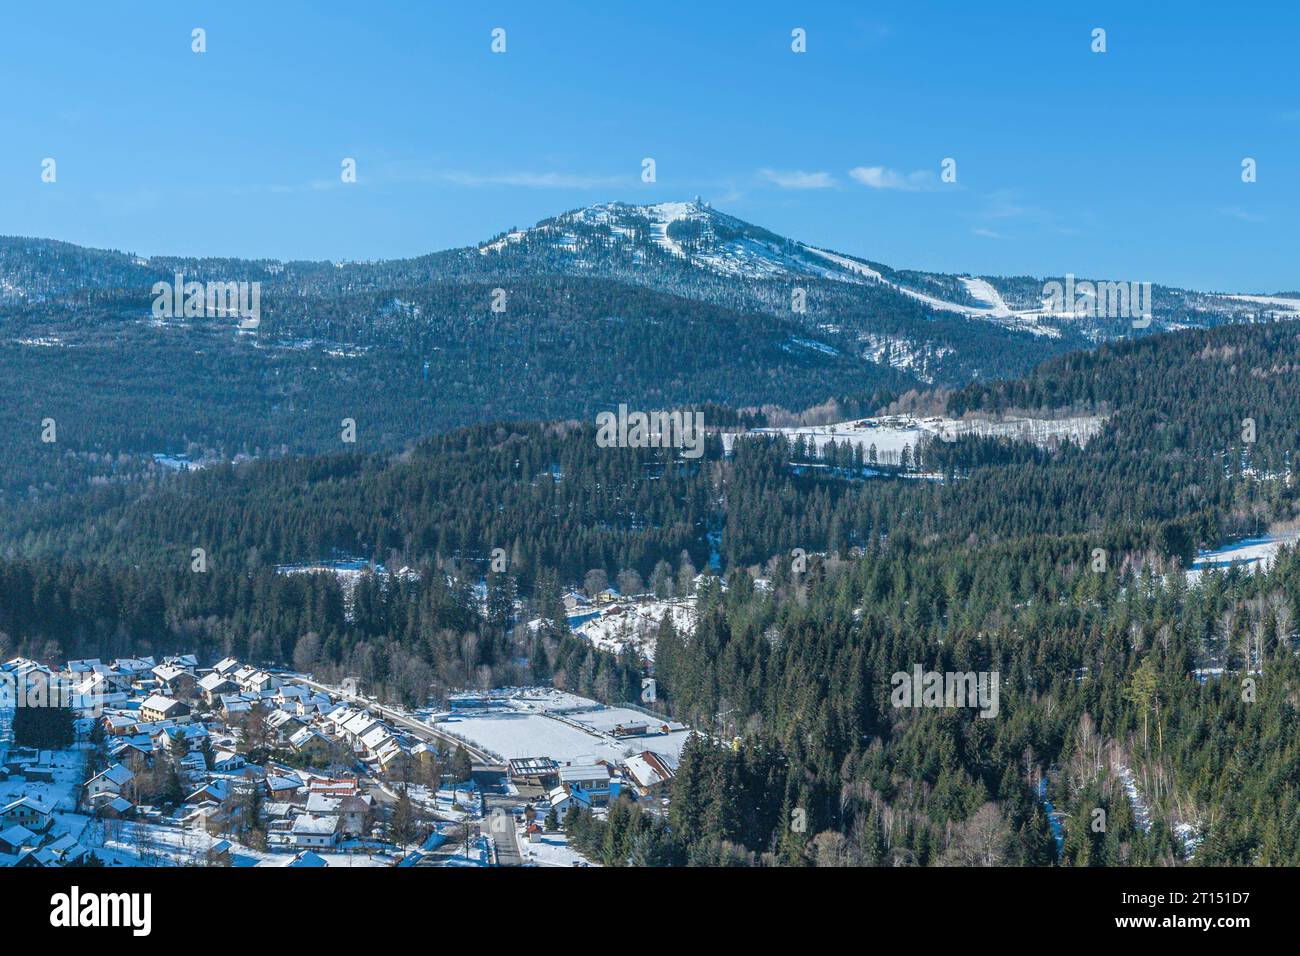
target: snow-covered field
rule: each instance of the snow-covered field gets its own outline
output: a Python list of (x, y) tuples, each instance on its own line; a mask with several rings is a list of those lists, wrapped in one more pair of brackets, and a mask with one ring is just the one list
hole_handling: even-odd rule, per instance
[[(918, 419), (905, 416), (860, 419), (825, 425), (752, 429), (748, 434), (782, 434), (792, 439), (802, 435), (805, 442), (816, 446), (820, 455), (830, 443), (846, 443), (863, 449), (865, 455), (874, 444), (879, 461), (886, 464), (897, 463), (904, 447), (913, 449), (922, 438), (932, 436), (949, 440), (964, 435), (977, 435), (1007, 437), (1045, 445), (1055, 439), (1067, 439), (1084, 443), (1097, 434), (1105, 422), (1105, 416), (1093, 415), (1052, 419), (1009, 417), (998, 420), (931, 417)], [(731, 453), (738, 433), (723, 433), (721, 437), (725, 453)]]
[(1271, 568), (1281, 547), (1295, 545), (1300, 538), (1300, 531), (1282, 535), (1270, 535), (1236, 541), (1213, 550), (1198, 552), (1195, 561), (1186, 573), (1187, 581), (1194, 584), (1208, 571), (1225, 571), (1235, 566), (1252, 572), (1265, 571)]
[(612, 732), (616, 726), (658, 721), (636, 710), (606, 707), (594, 701), (563, 692), (534, 689), (513, 692), (506, 700), (507, 705), (475, 710), (459, 708), (454, 712), (434, 715), (430, 718), (438, 731), (495, 754), (502, 760), (546, 756), (563, 763), (585, 764), (603, 760), (616, 764), (628, 756), (648, 750), (678, 756), (690, 732), (681, 724), (671, 724), (672, 732), (615, 738)]
[(587, 763), (600, 759), (615, 761), (621, 760), (627, 748), (545, 715), (519, 712), (497, 712), (447, 718), (437, 724), (438, 730), (496, 754), (504, 760), (543, 755), (562, 762)]

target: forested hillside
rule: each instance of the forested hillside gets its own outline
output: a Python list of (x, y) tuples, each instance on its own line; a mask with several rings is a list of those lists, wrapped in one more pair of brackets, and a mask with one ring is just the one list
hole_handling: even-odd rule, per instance
[[(1021, 379), (912, 398), (969, 418), (1009, 412), (1105, 414), (1105, 428), (1083, 446), (974, 436), (924, 443), (912, 468), (865, 469), (861, 452), (839, 447), (820, 469), (804, 467), (807, 451), (776, 436), (744, 436), (727, 457), (716, 434), (695, 462), (652, 448), (599, 448), (592, 423), (491, 422), (433, 436), (400, 454), (366, 445), (325, 456), (215, 465), (192, 474), (103, 483), (78, 496), (36, 495), (5, 510), (0, 526), (0, 652), (64, 658), (186, 649), (351, 673), (408, 701), (459, 686), (546, 680), (611, 701), (635, 698), (641, 665), (599, 653), (567, 632), (558, 596), (588, 571), (634, 572), (658, 591), (696, 589), (698, 624), (689, 634), (661, 628), (654, 665), (659, 708), (705, 731), (686, 751), (666, 823), (629, 809), (573, 823), (575, 841), (607, 853), (607, 862), (890, 864), (1299, 864), (1296, 719), (1300, 560), (1285, 550), (1271, 574), (1209, 574), (1190, 586), (1184, 574), (1196, 550), (1245, 533), (1290, 528), (1298, 516), (1291, 457), (1300, 418), (1300, 324), (1282, 323), (1166, 334), (1051, 360)], [(919, 666), (928, 671), (997, 672), (1002, 692), (995, 717), (960, 708), (901, 708), (891, 704), (891, 676)], [(411, 574), (365, 574), (348, 604), (332, 576), (276, 574), (275, 566), (341, 556), (370, 559)], [(709, 406), (705, 424), (733, 427), (763, 419)], [(1043, 790), (1063, 818), (1059, 853), (1048, 820)], [(505, 573), (488, 568), (494, 548), (509, 556)], [(195, 571), (192, 549), (204, 549), (207, 569)]]

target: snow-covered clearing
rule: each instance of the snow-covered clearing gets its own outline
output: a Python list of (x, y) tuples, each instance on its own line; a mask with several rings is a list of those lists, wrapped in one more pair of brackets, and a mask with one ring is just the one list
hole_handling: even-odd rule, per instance
[[(459, 705), (452, 712), (432, 715), (428, 718), (438, 731), (496, 755), (501, 760), (546, 756), (562, 763), (585, 764), (602, 760), (620, 764), (626, 757), (648, 750), (678, 757), (690, 732), (682, 724), (667, 722), (630, 708), (612, 708), (575, 695), (540, 688), (505, 692), (509, 696), (484, 699), (481, 709)], [(613, 730), (619, 726), (650, 725), (653, 732), (632, 736), (615, 736)], [(671, 732), (659, 731), (666, 722)]]
[(951, 440), (964, 435), (976, 435), (1012, 438), (1045, 446), (1056, 440), (1070, 440), (1084, 444), (1098, 433), (1106, 420), (1106, 416), (1090, 415), (1048, 419), (1016, 416), (994, 419), (893, 416), (853, 420), (826, 425), (760, 428), (744, 433), (723, 433), (721, 437), (725, 454), (731, 453), (738, 434), (761, 435), (781, 434), (792, 440), (801, 437), (821, 455), (830, 443), (846, 443), (862, 449), (865, 455), (874, 446), (880, 463), (897, 464), (904, 448), (912, 449), (924, 438), (936, 437), (942, 440)]
[(1236, 541), (1208, 551), (1200, 551), (1186, 575), (1187, 581), (1192, 584), (1197, 583), (1205, 572), (1212, 571), (1225, 571), (1234, 566), (1250, 572), (1267, 571), (1274, 565), (1279, 550), (1284, 546), (1293, 546), (1300, 538), (1300, 531), (1281, 535), (1269, 535)]
[(530, 842), (523, 829), (518, 829), (516, 835), (521, 856), (526, 864), (548, 867), (570, 867), (584, 864), (595, 865), (569, 846), (567, 838), (562, 830), (551, 832), (543, 831), (538, 837), (537, 842)]
[(617, 654), (629, 648), (648, 661), (653, 661), (658, 628), (661, 622), (670, 615), (674, 627), (681, 633), (690, 633), (694, 629), (696, 617), (693, 599), (682, 601), (657, 601), (641, 603), (622, 602), (602, 610), (599, 617), (585, 622), (574, 628), (575, 633), (591, 642), (596, 647)]

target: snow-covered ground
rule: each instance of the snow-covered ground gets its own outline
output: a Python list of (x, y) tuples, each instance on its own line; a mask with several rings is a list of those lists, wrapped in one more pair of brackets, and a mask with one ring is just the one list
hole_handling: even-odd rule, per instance
[(1267, 306), (1274, 310), (1282, 310), (1294, 312), (1300, 312), (1300, 299), (1287, 297), (1240, 294), (1227, 294), (1225, 298)]
[[(904, 448), (913, 449), (922, 438), (932, 436), (950, 440), (963, 435), (977, 435), (1005, 437), (1046, 445), (1053, 440), (1068, 439), (1084, 444), (1099, 432), (1105, 421), (1104, 415), (1062, 417), (1055, 419), (1008, 417), (999, 420), (979, 419), (955, 419), (943, 417), (914, 418), (907, 416), (859, 419), (824, 425), (752, 429), (748, 434), (782, 434), (791, 439), (802, 436), (805, 442), (816, 446), (820, 455), (830, 443), (845, 443), (862, 448), (865, 455), (874, 444), (880, 463), (888, 464), (897, 463)], [(724, 453), (731, 453), (738, 433), (722, 433)]]
[(658, 625), (669, 615), (678, 633), (690, 633), (694, 629), (696, 617), (693, 599), (682, 601), (658, 601), (642, 603), (618, 602), (616, 611), (605, 610), (599, 617), (585, 622), (574, 628), (575, 633), (591, 642), (596, 647), (617, 654), (630, 647), (646, 661), (653, 661)]
[(31, 781), (19, 777), (5, 781), (0, 781), (0, 807), (23, 797), (29, 797), (54, 814), (56, 824), (65, 822), (75, 831), (84, 825), (84, 817), (76, 813), (76, 791), (84, 776), (84, 750), (75, 748), (70, 750), (41, 751), (39, 765), (55, 767), (53, 782)]
[[(997, 291), (987, 280), (970, 277), (958, 277), (972, 297), (987, 304), (983, 306), (973, 306), (949, 301), (911, 288), (885, 278), (880, 272), (857, 260), (811, 246), (801, 245), (801, 249), (832, 262), (846, 272), (885, 285), (902, 294), (921, 302), (934, 310), (957, 313), (968, 318), (976, 318), (1037, 335), (1051, 337), (1060, 337), (1061, 331), (1055, 327), (1040, 325), (1040, 319), (1051, 316), (1039, 311), (1012, 311)], [(844, 279), (844, 275), (837, 275), (832, 278)]]
[(981, 278), (962, 276), (960, 280), (971, 297), (985, 303), (998, 316), (1007, 317), (1012, 314), (1001, 295), (993, 285), (986, 280)]
[(1194, 584), (1208, 571), (1225, 571), (1234, 566), (1252, 572), (1269, 570), (1275, 562), (1279, 550), (1284, 546), (1293, 546), (1300, 538), (1300, 531), (1281, 535), (1271, 535), (1239, 540), (1209, 551), (1200, 551), (1186, 575), (1188, 582)]
[(614, 744), (597, 735), (588, 733), (548, 716), (518, 712), (497, 712), (446, 718), (437, 725), (439, 731), (465, 740), (506, 760), (534, 756), (548, 756), (560, 762), (588, 763), (600, 759), (617, 761), (623, 758), (626, 747)]
[[(494, 706), (477, 709), (458, 707), (452, 712), (427, 716), (440, 733), (459, 738), (504, 760), (544, 756), (563, 763), (584, 764), (603, 760), (618, 764), (628, 756), (648, 750), (678, 757), (691, 731), (679, 724), (670, 724), (671, 733), (657, 732), (662, 720), (628, 708), (612, 708), (565, 692), (532, 689), (513, 692), (503, 700), (494, 698)], [(657, 731), (643, 735), (616, 737), (612, 732), (618, 725), (653, 723)]]
[(534, 844), (529, 841), (523, 829), (518, 828), (516, 835), (520, 853), (526, 864), (548, 867), (570, 867), (584, 864), (595, 865), (569, 846), (567, 838), (562, 830), (551, 832), (543, 832)]

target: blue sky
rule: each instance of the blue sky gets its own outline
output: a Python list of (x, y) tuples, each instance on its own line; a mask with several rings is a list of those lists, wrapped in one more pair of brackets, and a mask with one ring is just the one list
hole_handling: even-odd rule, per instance
[[(1296, 213), (1300, 206), (1300, 96), (1292, 67), (1300, 17), (1295, 4), (1125, 3), (630, 3), (261, 2), (103, 2), (12, 5), (0, 36), (0, 79), (7, 91), (0, 156), (0, 233), (49, 237), (146, 254), (172, 253), (338, 259), (389, 258), (469, 244), (570, 208), (611, 199), (646, 202), (703, 196), (719, 208), (795, 238), (903, 267), (989, 274), (1080, 274), (1216, 289), (1275, 291), (1300, 289)], [(358, 183), (340, 183), (342, 158), (357, 159)], [(957, 183), (938, 181), (943, 158), (957, 160)], [(1258, 182), (1241, 182), (1242, 157), (1257, 159)], [(640, 182), (641, 159), (656, 159), (657, 183)], [(207, 30), (207, 53), (190, 52), (193, 27)], [(507, 53), (490, 52), (492, 28), (506, 29)], [(57, 183), (40, 182), (44, 157), (57, 159)], [(790, 51), (794, 27), (807, 30), (807, 53)], [(1106, 29), (1107, 53), (1089, 50), (1094, 27)]]

